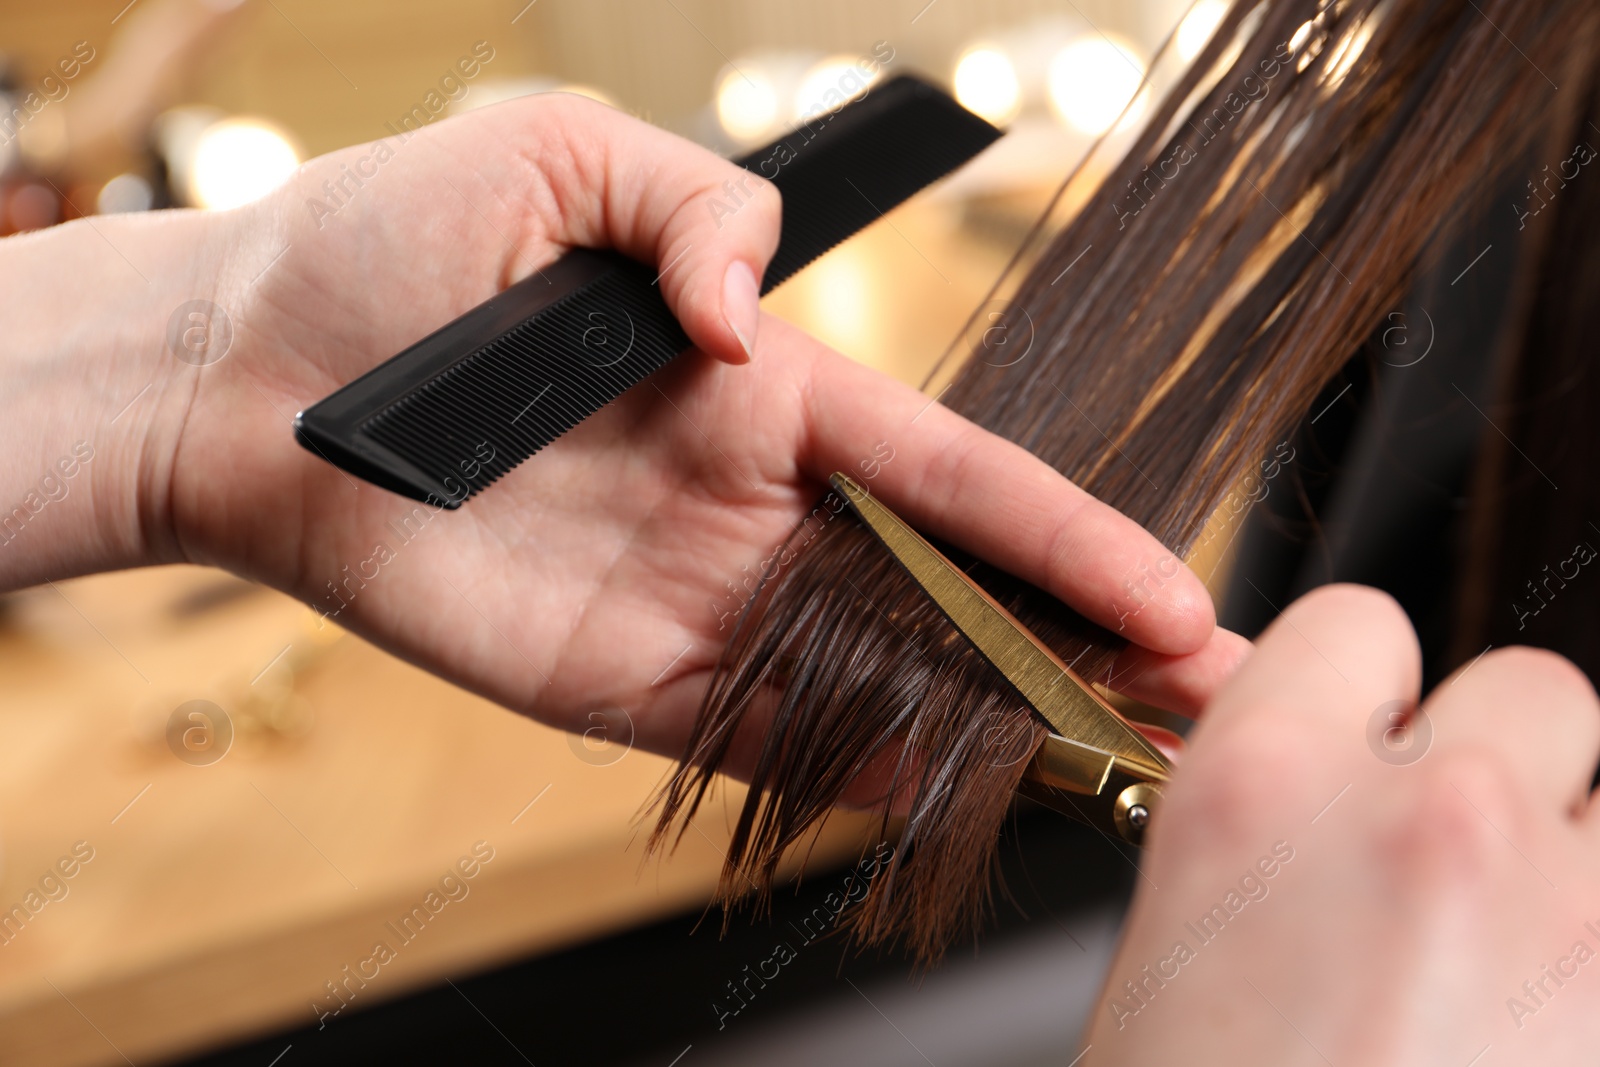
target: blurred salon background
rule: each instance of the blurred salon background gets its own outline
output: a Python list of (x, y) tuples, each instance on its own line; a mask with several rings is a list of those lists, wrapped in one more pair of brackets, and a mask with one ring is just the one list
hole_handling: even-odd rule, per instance
[[(8, 1064), (437, 1062), (674, 1065), (926, 1064), (1013, 1067), (1066, 1063), (1105, 967), (1136, 867), (1129, 853), (1052, 815), (1020, 809), (1004, 850), (1009, 893), (983, 941), (921, 977), (894, 953), (854, 956), (839, 939), (797, 933), (876, 837), (859, 815), (833, 818), (809, 850), (805, 878), (760, 919), (707, 912), (730, 827), (715, 804), (666, 860), (645, 859), (641, 812), (671, 762), (633, 749), (625, 713), (575, 737), (542, 727), (439, 682), (321, 621), (305, 606), (214, 571), (182, 566), (95, 577), (17, 593), (0, 603), (0, 917), (0, 1061)], [(941, 353), (989, 326), (980, 309), (1067, 175), (1083, 164), (1051, 218), (1067, 215), (1179, 64), (1198, 52), (1226, 5), (1214, 0), (453, 0), (76, 0), (72, 4), (0, 0), (0, 235), (35, 230), (77, 218), (178, 207), (223, 210), (268, 193), (308, 157), (531, 92), (578, 91), (732, 156), (792, 126), (842, 74), (876, 56), (874, 77), (917, 71), (1011, 132), (978, 160), (806, 269), (765, 305), (854, 358), (920, 385)], [(770, 978), (776, 942), (800, 949)]]

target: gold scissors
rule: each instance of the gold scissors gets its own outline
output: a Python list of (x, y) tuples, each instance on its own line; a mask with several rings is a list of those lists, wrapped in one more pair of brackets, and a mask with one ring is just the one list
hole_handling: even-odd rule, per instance
[(1031, 760), (1020, 789), (1025, 795), (1137, 846), (1159, 806), (1173, 767), (1161, 752), (1019, 621), (938, 550), (841, 471), (830, 478), (831, 485), (978, 652), (1002, 673), (1030, 708), (1047, 722), (1051, 732)]

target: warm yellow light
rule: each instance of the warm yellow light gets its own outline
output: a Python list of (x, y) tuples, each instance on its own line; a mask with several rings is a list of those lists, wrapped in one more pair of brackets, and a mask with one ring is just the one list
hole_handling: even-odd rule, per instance
[(231, 208), (256, 200), (280, 186), (294, 171), (300, 162), (297, 150), (284, 132), (266, 121), (252, 118), (230, 118), (211, 124), (199, 135), (187, 178), (189, 193), (196, 206), (209, 209)]
[(1229, 5), (1225, 0), (1199, 0), (1190, 10), (1177, 28), (1175, 44), (1180, 58), (1186, 62), (1195, 58), (1204, 48), (1227, 12)]
[(870, 361), (884, 346), (879, 336), (883, 306), (875, 279), (878, 275), (870, 256), (858, 243), (848, 243), (818, 260), (796, 283), (803, 284), (799, 294), (806, 304), (806, 328), (826, 344), (854, 358)]
[(1069, 43), (1054, 56), (1048, 69), (1048, 96), (1056, 114), (1074, 128), (1089, 134), (1100, 134), (1109, 129), (1127, 109), (1123, 124), (1132, 124), (1142, 113), (1147, 93), (1141, 93), (1135, 101), (1146, 70), (1131, 45), (1094, 33)]
[(1309, 38), (1315, 27), (1314, 20), (1308, 20), (1300, 25), (1290, 39), (1289, 48), (1291, 52), (1299, 52), (1301, 48)]
[(996, 125), (1004, 125), (1016, 117), (1021, 108), (1021, 90), (1014, 66), (1006, 54), (994, 46), (975, 46), (962, 54), (954, 69), (953, 86), (957, 100), (965, 107)]
[(811, 66), (801, 79), (794, 96), (792, 117), (800, 123), (833, 110), (865, 92), (877, 78), (878, 68), (866, 69), (857, 57), (846, 55), (834, 55), (821, 60)]
[(719, 79), (715, 100), (718, 119), (724, 131), (736, 140), (749, 143), (757, 142), (774, 129), (779, 117), (778, 93), (770, 77), (756, 64), (747, 61), (736, 67), (728, 67)]

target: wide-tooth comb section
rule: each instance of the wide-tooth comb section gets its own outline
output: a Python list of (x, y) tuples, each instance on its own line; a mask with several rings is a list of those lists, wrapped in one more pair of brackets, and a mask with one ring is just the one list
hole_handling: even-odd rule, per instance
[[(303, 445), (353, 474), (401, 494), (454, 508), (681, 353), (690, 343), (663, 300), (654, 270), (611, 252), (577, 250), (493, 298), (300, 414), (295, 433)], [(1001, 132), (919, 78), (900, 76), (736, 162), (775, 183), (783, 198), (782, 237), (763, 281), (763, 293), (992, 143)]]

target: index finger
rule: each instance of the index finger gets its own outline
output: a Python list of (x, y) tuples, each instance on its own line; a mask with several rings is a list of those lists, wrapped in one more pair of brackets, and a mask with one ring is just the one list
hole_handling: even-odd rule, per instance
[[(810, 358), (811, 372), (805, 399), (808, 436), (799, 459), (807, 473), (823, 482), (835, 469), (849, 472), (913, 525), (1049, 592), (1089, 619), (1139, 645), (1174, 656), (1204, 648), (1215, 627), (1215, 609), (1203, 584), (1184, 564), (1140, 525), (1088, 494), (1030, 452), (974, 424), (916, 390), (833, 352), (817, 341), (770, 318), (763, 325), (764, 340), (781, 331), (786, 361)], [(862, 481), (863, 461), (882, 469), (879, 476)]]

